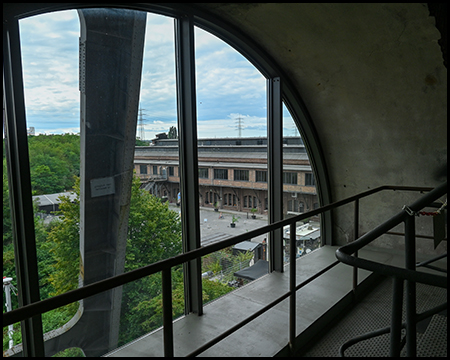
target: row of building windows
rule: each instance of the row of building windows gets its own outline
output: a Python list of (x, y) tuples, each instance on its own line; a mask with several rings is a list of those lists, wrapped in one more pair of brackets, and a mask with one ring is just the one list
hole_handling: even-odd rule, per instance
[[(298, 185), (298, 173), (294, 172), (283, 172), (283, 183), (285, 184)], [(239, 170), (235, 169), (233, 175), (234, 181), (250, 181), (249, 170)], [(218, 180), (228, 180), (228, 169), (214, 169), (213, 175), (214, 175), (213, 179)], [(267, 175), (267, 171), (255, 170), (255, 182), (267, 182), (268, 178)], [(313, 173), (305, 173), (305, 186), (315, 186), (315, 181)], [(199, 179), (209, 179), (209, 168), (200, 167), (198, 170), (199, 174)], [(148, 174), (148, 165), (140, 165), (140, 174), (144, 175)], [(171, 166), (167, 167), (168, 176), (174, 176), (174, 167)], [(158, 175), (158, 166), (150, 166), (153, 175)], [(160, 172), (161, 175), (161, 169)]]
[[(243, 196), (243, 205), (242, 203), (243, 208), (249, 208), (249, 209), (261, 207), (261, 205), (264, 205), (264, 209), (268, 210), (267, 209), (268, 205), (268, 201), (267, 196), (264, 200), (264, 204), (261, 204), (256, 196)], [(227, 193), (222, 196), (222, 205), (227, 206), (238, 206), (238, 196), (235, 194)], [(205, 202), (206, 204), (210, 203), (214, 204), (218, 204), (220, 199), (219, 194), (215, 193), (211, 193), (205, 192)]]
[[(148, 167), (147, 165), (140, 165), (140, 174), (143, 175), (147, 175), (149, 174)], [(158, 175), (158, 170), (158, 166), (152, 165), (154, 166), (150, 166), (151, 170), (151, 174), (156, 175)], [(174, 176), (174, 167), (167, 167), (168, 175), (170, 176)], [(164, 169), (160, 170), (160, 172), (159, 174), (162, 175), (162, 171), (166, 171), (165, 167)]]

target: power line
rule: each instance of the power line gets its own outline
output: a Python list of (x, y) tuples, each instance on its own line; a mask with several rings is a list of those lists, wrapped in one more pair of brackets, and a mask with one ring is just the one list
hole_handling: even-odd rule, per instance
[(238, 129), (239, 137), (242, 137), (242, 130), (244, 127), (242, 123), (243, 123), (243, 120), (240, 115), (239, 115), (236, 122), (237, 123), (236, 128)]
[(139, 108), (139, 116), (138, 121), (139, 133), (139, 137), (141, 141), (143, 141), (145, 140), (145, 136), (144, 125), (146, 121), (147, 120), (142, 117), (148, 114), (143, 113), (146, 109)]

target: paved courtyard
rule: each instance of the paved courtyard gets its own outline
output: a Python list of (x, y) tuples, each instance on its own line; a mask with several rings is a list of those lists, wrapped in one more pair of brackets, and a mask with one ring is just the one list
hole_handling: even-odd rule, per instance
[[(201, 237), (202, 239), (219, 234), (228, 234), (233, 236), (267, 225), (267, 215), (256, 214), (256, 219), (252, 219), (251, 213), (226, 211), (219, 212), (215, 212), (214, 209), (201, 207), (200, 210), (200, 221)], [(261, 235), (251, 240), (253, 242), (261, 243), (267, 236)], [(234, 228), (230, 227), (231, 220), (233, 215), (239, 218)], [(180, 212), (180, 208), (173, 205), (169, 205), (170, 208), (175, 211)], [(224, 218), (219, 218), (220, 214), (222, 214)]]

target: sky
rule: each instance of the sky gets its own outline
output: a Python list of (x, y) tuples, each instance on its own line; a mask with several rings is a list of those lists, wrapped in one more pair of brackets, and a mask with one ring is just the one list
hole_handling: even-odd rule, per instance
[[(80, 115), (79, 68), (78, 48), (80, 31), (79, 19), (76, 10), (45, 14), (20, 20), (20, 30), (27, 123), (27, 127), (34, 127), (36, 134), (48, 134), (79, 133)], [(266, 136), (266, 80), (253, 65), (235, 50), (214, 36), (196, 27), (195, 36), (197, 107), (197, 125), (199, 138), (216, 137), (235, 137)], [(174, 35), (174, 23), (172, 18), (154, 14), (147, 13), (146, 31), (140, 95), (140, 105), (142, 115), (145, 141), (154, 138), (157, 133), (168, 132), (170, 126), (177, 126)], [(288, 111), (284, 107), (285, 135), (289, 136), (298, 135)], [(138, 125), (137, 136), (141, 136), (141, 127)]]

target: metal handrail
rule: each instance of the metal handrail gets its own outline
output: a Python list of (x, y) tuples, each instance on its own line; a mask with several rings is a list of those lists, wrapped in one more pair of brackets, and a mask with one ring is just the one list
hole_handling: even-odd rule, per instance
[[(170, 285), (171, 268), (184, 263), (201, 257), (252, 238), (283, 227), (287, 225), (291, 225), (291, 237), (295, 238), (295, 223), (355, 201), (357, 203), (360, 199), (384, 190), (417, 191), (429, 191), (433, 188), (425, 187), (395, 186), (386, 185), (375, 188), (297, 216), (275, 222), (268, 225), (207, 246), (184, 253), (165, 260), (162, 260), (135, 270), (99, 281), (48, 299), (33, 303), (3, 314), (3, 327), (97, 294), (159, 272), (163, 272), (163, 297), (171, 300), (171, 289)], [(210, 342), (193, 352), (192, 356), (202, 352), (266, 311), (290, 295), (295, 310), (295, 294), (297, 290), (338, 264), (337, 261), (295, 287), (290, 286), (290, 290), (262, 309), (247, 319), (238, 324), (228, 331)], [(164, 349), (165, 355), (173, 356), (173, 337), (171, 301), (164, 301), (163, 304), (170, 304), (163, 309), (164, 335)], [(294, 322), (294, 326), (290, 325), (290, 344), (292, 348), (295, 337), (295, 316), (289, 321)], [(295, 261), (291, 261), (290, 275), (295, 277)], [(294, 247), (295, 241), (290, 241), (290, 246)], [(291, 255), (295, 252), (291, 248)], [(356, 229), (359, 224), (355, 224)]]
[[(373, 338), (377, 336), (383, 335), (387, 334), (391, 332), (391, 326), (382, 328), (369, 333), (364, 334), (351, 339), (345, 342), (339, 349), (339, 354), (341, 357), (345, 357), (345, 350), (359, 342)], [(420, 314), (417, 314), (415, 321), (416, 324), (438, 313), (447, 309), (447, 302), (439, 305)], [(404, 321), (401, 325), (401, 329), (405, 329), (407, 324)]]
[[(339, 248), (336, 252), (336, 257), (341, 261), (356, 268), (360, 268), (391, 277), (393, 278), (393, 289), (391, 327), (374, 331), (354, 338), (344, 343), (339, 350), (341, 356), (344, 356), (345, 349), (361, 341), (390, 332), (390, 356), (395, 357), (400, 356), (400, 351), (406, 342), (407, 348), (407, 356), (416, 357), (416, 331), (415, 326), (419, 319), (431, 316), (447, 306), (447, 302), (422, 314), (416, 314), (416, 282), (443, 288), (447, 288), (447, 277), (434, 274), (429, 274), (417, 271), (415, 267), (425, 265), (431, 262), (447, 255), (445, 254), (437, 257), (427, 262), (417, 264), (415, 260), (415, 216), (419, 211), (447, 193), (447, 181), (408, 206), (404, 206), (403, 210), (385, 222), (353, 242)], [(401, 223), (405, 222), (405, 268), (387, 265), (364, 259), (351, 255)], [(407, 287), (406, 306), (406, 322), (402, 324), (403, 284), (406, 280)], [(406, 336), (401, 340), (401, 328), (406, 328)]]
[[(358, 239), (350, 243), (339, 248), (336, 252), (336, 257), (342, 262), (349, 265), (378, 273), (383, 275), (394, 276), (407, 280), (445, 288), (447, 288), (447, 279), (446, 277), (433, 274), (421, 273), (411, 269), (406, 269), (382, 264), (372, 261), (355, 257), (351, 255), (404, 221), (411, 216), (406, 209), (404, 209), (379, 226), (365, 234)], [(447, 182), (445, 182), (422, 197), (409, 206), (409, 209), (416, 213), (447, 193)]]

